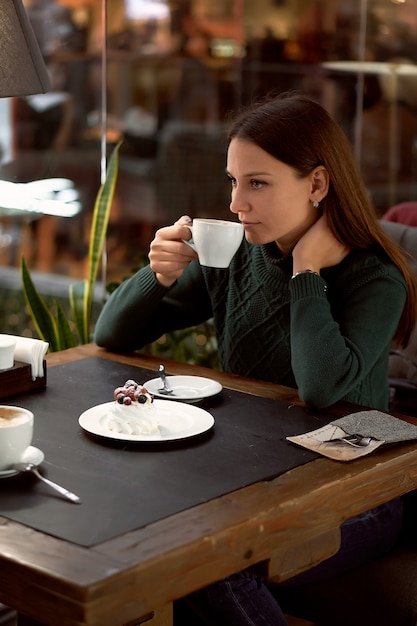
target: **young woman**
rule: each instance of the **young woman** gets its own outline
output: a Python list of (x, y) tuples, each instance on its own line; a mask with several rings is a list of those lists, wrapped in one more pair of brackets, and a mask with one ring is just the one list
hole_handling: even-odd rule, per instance
[[(356, 165), (349, 142), (337, 124), (317, 102), (298, 94), (285, 94), (257, 104), (238, 115), (230, 129), (226, 168), (232, 187), (230, 209), (244, 225), (245, 239), (227, 271), (200, 266), (192, 249), (182, 241), (190, 238), (187, 215), (171, 226), (158, 230), (149, 250), (150, 264), (120, 286), (109, 298), (96, 325), (95, 342), (114, 351), (135, 351), (170, 330), (185, 328), (213, 317), (221, 362), (225, 371), (295, 387), (305, 403), (321, 408), (342, 400), (382, 410), (387, 410), (389, 393), (387, 376), (389, 348), (393, 339), (402, 345), (407, 344), (417, 319), (417, 287), (405, 256), (381, 228)], [(272, 626), (286, 624), (273, 587), (244, 571), (195, 594), (189, 602), (204, 624)], [(393, 545), (401, 528), (402, 504), (397, 499), (348, 522), (342, 526), (342, 546), (339, 553), (307, 574), (327, 577), (374, 557)]]

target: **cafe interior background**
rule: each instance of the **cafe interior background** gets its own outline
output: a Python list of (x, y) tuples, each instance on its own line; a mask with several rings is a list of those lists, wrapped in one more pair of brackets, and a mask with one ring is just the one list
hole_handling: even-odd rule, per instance
[[(46, 94), (0, 100), (0, 180), (15, 183), (16, 202), (0, 202), (0, 321), (2, 332), (36, 337), (36, 331), (23, 299), (19, 266), (24, 256), (38, 288), (47, 300), (67, 303), (68, 286), (85, 275), (93, 205), (103, 176), (103, 167), (118, 142), (122, 140), (115, 196), (111, 208), (103, 267), (95, 299), (98, 311), (111, 283), (116, 285), (144, 262), (154, 231), (185, 214), (228, 218), (229, 184), (225, 174), (225, 131), (229, 114), (265, 93), (298, 90), (318, 99), (340, 123), (351, 141), (372, 200), (380, 216), (392, 205), (417, 199), (417, 0), (24, 0), (25, 6), (51, 76), (52, 90)], [(18, 203), (19, 184), (38, 181), (37, 194), (41, 199), (35, 212)], [(64, 179), (64, 188), (51, 193), (63, 211), (42, 212), (42, 198), (51, 198), (50, 179)], [(207, 351), (210, 333), (203, 330), (193, 334), (193, 339)], [(170, 356), (188, 358), (184, 351), (175, 353), (171, 342)]]

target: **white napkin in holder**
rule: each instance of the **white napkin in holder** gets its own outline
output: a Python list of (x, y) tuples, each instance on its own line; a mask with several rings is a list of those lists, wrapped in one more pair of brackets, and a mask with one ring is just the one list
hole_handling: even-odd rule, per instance
[(38, 339), (16, 336), (12, 336), (16, 341), (14, 352), (14, 364), (12, 368), (7, 369), (0, 371), (0, 398), (8, 397), (36, 388), (46, 386), (46, 364), (45, 357), (49, 347), (48, 343)]
[(38, 339), (23, 337), (16, 337), (16, 343), (14, 353), (15, 361), (19, 361), (31, 365), (31, 371), (32, 379), (40, 378), (45, 375), (45, 358), (49, 345), (48, 343)]

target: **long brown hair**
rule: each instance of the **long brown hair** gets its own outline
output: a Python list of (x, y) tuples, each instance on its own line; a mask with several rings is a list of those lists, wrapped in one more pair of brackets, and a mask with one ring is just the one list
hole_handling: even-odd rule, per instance
[(275, 97), (268, 97), (254, 104), (238, 114), (232, 123), (228, 135), (229, 143), (234, 137), (252, 142), (277, 159), (293, 168), (301, 178), (308, 176), (317, 166), (323, 165), (329, 173), (330, 183), (328, 193), (321, 201), (320, 206), (335, 237), (353, 249), (381, 248), (401, 271), (407, 284), (407, 298), (394, 339), (400, 345), (407, 346), (417, 320), (417, 283), (405, 252), (386, 234), (381, 226), (356, 163), (351, 144), (340, 127), (319, 103), (301, 94), (285, 93)]

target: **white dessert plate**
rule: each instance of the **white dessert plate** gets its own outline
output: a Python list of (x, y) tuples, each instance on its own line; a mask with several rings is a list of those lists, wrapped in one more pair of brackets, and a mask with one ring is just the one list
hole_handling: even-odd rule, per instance
[(183, 401), (195, 401), (218, 394), (222, 389), (222, 385), (216, 381), (208, 378), (193, 376), (171, 376), (167, 375), (167, 382), (173, 391), (172, 395), (161, 394), (159, 390), (163, 386), (160, 377), (149, 380), (143, 384), (153, 396), (160, 398)]
[[(25, 451), (20, 461), (22, 463), (32, 463), (37, 466), (41, 464), (45, 458), (43, 452), (39, 449), (33, 446), (29, 446)], [(21, 473), (20, 471), (13, 469), (6, 470), (0, 470), (0, 479), (8, 477), (15, 476)]]
[(214, 418), (210, 413), (200, 408), (180, 402), (165, 402), (161, 400), (154, 400), (154, 405), (157, 412), (157, 418), (159, 422), (159, 431), (151, 434), (129, 434), (112, 431), (107, 427), (108, 413), (114, 403), (110, 402), (94, 406), (82, 413), (78, 420), (81, 427), (89, 433), (117, 440), (137, 442), (159, 442), (179, 440), (202, 434), (212, 428), (214, 424)]

